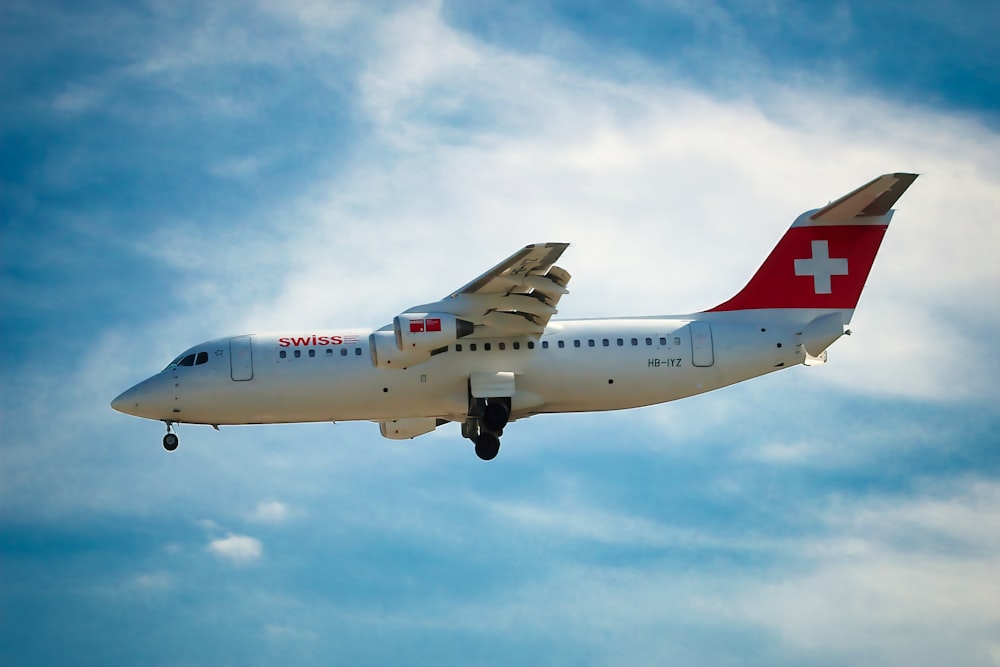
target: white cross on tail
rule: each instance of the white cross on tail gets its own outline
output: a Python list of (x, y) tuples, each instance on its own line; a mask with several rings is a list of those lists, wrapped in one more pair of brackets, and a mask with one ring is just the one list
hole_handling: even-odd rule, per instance
[(795, 276), (812, 276), (814, 280), (814, 294), (832, 294), (831, 275), (848, 275), (848, 260), (844, 258), (829, 258), (828, 240), (812, 240), (811, 245), (812, 257), (808, 259), (794, 259), (794, 266)]

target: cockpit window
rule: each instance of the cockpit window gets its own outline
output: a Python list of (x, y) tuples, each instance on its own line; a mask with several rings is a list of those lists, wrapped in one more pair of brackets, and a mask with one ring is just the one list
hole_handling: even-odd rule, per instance
[(188, 367), (196, 365), (201, 365), (207, 363), (208, 359), (208, 354), (204, 351), (201, 352), (188, 354), (179, 356), (172, 361), (166, 368), (165, 370), (171, 370), (180, 366), (184, 366)]

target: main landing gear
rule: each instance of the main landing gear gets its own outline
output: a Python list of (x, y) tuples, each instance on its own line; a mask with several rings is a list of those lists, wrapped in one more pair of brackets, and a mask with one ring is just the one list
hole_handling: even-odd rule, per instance
[(165, 450), (171, 452), (177, 449), (179, 442), (179, 438), (173, 431), (174, 422), (166, 421), (167, 433), (164, 435), (162, 443)]
[(510, 413), (510, 398), (470, 398), (470, 408), (469, 415), (462, 427), (463, 436), (474, 442), (476, 455), (483, 460), (492, 460), (498, 455), (500, 447), (500, 437), (509, 419)]

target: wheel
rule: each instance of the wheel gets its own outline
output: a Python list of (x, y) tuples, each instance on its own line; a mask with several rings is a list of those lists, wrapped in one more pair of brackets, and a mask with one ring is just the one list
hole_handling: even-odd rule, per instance
[(500, 447), (500, 439), (493, 433), (489, 432), (485, 432), (476, 437), (475, 444), (475, 452), (480, 459), (487, 461), (494, 459), (498, 454)]
[(482, 424), (487, 430), (500, 433), (508, 421), (510, 412), (508, 406), (502, 402), (489, 402), (486, 406), (481, 420)]
[(167, 433), (163, 438), (163, 446), (165, 450), (169, 451), (173, 451), (177, 449), (179, 443), (179, 439), (176, 434), (172, 433)]

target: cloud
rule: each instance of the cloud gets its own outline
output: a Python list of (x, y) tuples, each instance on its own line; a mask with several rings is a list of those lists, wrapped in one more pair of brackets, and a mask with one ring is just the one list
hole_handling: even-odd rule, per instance
[(1000, 647), (995, 630), (1000, 624), (1000, 584), (994, 574), (1000, 565), (1000, 531), (994, 518), (1000, 509), (1000, 486), (995, 481), (974, 481), (970, 484), (957, 484), (906, 500), (887, 498), (831, 504), (825, 510), (824, 522), (832, 531), (829, 537), (816, 536), (803, 544), (802, 554), (810, 567), (775, 581), (752, 583), (725, 605), (729, 611), (773, 628), (788, 646), (813, 653), (844, 656), (848, 662), (863, 657), (887, 664), (939, 664), (958, 655), (966, 655), (966, 664), (988, 663)]
[(229, 533), (225, 538), (221, 538), (210, 541), (208, 547), (209, 551), (219, 557), (237, 564), (247, 564), (256, 560), (262, 555), (262, 547), (261, 542), (253, 537)]
[(278, 501), (261, 501), (250, 516), (250, 520), (265, 523), (282, 523), (288, 519), (289, 513), (289, 509), (287, 505)]

